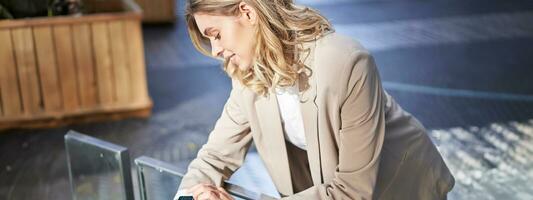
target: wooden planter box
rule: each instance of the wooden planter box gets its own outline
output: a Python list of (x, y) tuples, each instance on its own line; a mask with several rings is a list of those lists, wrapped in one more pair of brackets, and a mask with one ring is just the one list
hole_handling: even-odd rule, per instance
[(147, 89), (142, 32), (140, 24), (141, 12), (137, 5), (130, 0), (116, 1), (108, 1), (93, 4), (90, 9), (106, 11), (106, 13), (90, 14), (77, 17), (65, 16), (10, 20), (0, 20), (0, 130), (14, 128), (53, 127), (83, 121), (108, 120), (129, 117), (149, 117), (152, 105)]
[(176, 18), (176, 0), (135, 0), (140, 7), (143, 11), (143, 22), (152, 23), (170, 22), (174, 22)]

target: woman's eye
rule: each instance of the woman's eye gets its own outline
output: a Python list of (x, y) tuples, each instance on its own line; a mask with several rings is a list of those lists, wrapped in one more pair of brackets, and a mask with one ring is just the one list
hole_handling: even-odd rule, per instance
[(215, 37), (215, 39), (220, 39), (220, 33), (218, 33)]

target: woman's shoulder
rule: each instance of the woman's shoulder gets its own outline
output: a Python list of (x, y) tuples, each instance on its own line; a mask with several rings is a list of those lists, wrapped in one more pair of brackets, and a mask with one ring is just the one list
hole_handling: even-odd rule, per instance
[(336, 72), (336, 70), (344, 71), (347, 65), (353, 64), (354, 60), (359, 58), (362, 56), (367, 57), (371, 57), (370, 52), (358, 41), (350, 37), (334, 32), (328, 34), (317, 40), (316, 39), (314, 54), (314, 64), (318, 66), (315, 67), (321, 68), (326, 67), (328, 71)]
[(374, 76), (377, 72), (372, 56), (367, 49), (360, 44), (357, 40), (337, 33), (331, 33), (316, 41), (313, 66), (314, 73), (319, 81), (320, 85), (319, 87), (327, 89), (327, 91), (336, 91), (340, 94), (349, 91), (349, 85), (353, 85), (354, 81), (359, 79), (364, 76)]
[(320, 54), (317, 55), (337, 55), (336, 58), (339, 55), (345, 55), (352, 54), (356, 52), (369, 52), (360, 42), (353, 38), (336, 32), (332, 32), (322, 37), (316, 41), (316, 52)]
[(368, 50), (360, 43), (356, 40), (350, 37), (336, 33), (330, 33), (316, 41), (314, 56), (314, 69), (323, 75), (330, 74), (334, 80), (337, 75), (353, 70), (354, 65), (358, 62), (363, 60), (372, 59), (372, 56)]

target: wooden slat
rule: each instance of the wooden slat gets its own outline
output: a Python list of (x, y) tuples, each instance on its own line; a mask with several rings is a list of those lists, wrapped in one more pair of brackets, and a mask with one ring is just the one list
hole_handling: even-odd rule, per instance
[(74, 46), (77, 68), (77, 77), (79, 86), (80, 98), (81, 107), (85, 108), (89, 108), (93, 107), (97, 105), (97, 94), (94, 65), (92, 47), (91, 36), (91, 32), (89, 24), (82, 24), (78, 25), (73, 25), (72, 28), (73, 32)]
[(75, 59), (73, 51), (72, 34), (70, 26), (66, 25), (53, 26), (53, 32), (56, 50), (56, 56), (60, 82), (61, 86), (62, 95), (63, 103), (63, 109), (67, 112), (77, 110), (79, 107), (79, 98), (77, 86), (77, 76), (75, 63)]
[(131, 83), (131, 88), (133, 101), (139, 103), (149, 103), (146, 74), (145, 64), (145, 60), (143, 42), (142, 32), (139, 21), (131, 20), (126, 20), (125, 23), (125, 29), (127, 34), (126, 39), (128, 42), (127, 51), (128, 49), (128, 59), (131, 71), (131, 79), (133, 80)]
[(145, 1), (145, 9), (143, 10), (146, 14), (144, 15), (147, 20), (151, 21), (156, 20), (162, 16), (165, 11), (163, 10), (157, 10), (160, 9), (161, 0), (157, 0), (152, 2), (150, 1)]
[(176, 0), (164, 0), (162, 4), (162, 5), (161, 9), (165, 11), (163, 16), (161, 20), (171, 21), (175, 20), (176, 16), (175, 11), (176, 8), (175, 3), (176, 5)]
[(136, 12), (128, 12), (122, 13), (118, 12), (112, 13), (92, 14), (81, 17), (62, 16), (46, 17), (39, 17), (28, 19), (4, 20), (0, 20), (0, 28), (2, 29), (6, 28), (6, 29), (23, 27), (36, 26), (64, 25), (68, 25), (80, 23), (101, 22), (112, 20), (135, 19), (141, 19), (141, 14)]
[(138, 0), (138, 2), (142, 2), (143, 3), (139, 3), (143, 9), (143, 19), (144, 21), (153, 22), (169, 22), (174, 21), (176, 17), (175, 14), (175, 0)]
[(86, 111), (80, 112), (70, 115), (66, 115), (56, 119), (56, 116), (51, 115), (41, 116), (23, 116), (20, 118), (0, 118), (0, 132), (7, 129), (18, 128), (54, 128), (60, 126), (92, 122), (119, 120), (127, 118), (146, 118), (150, 116), (151, 111), (151, 107), (147, 106), (141, 107), (133, 107), (128, 106), (124, 107), (119, 107), (115, 109), (92, 109), (88, 112)]
[(0, 80), (0, 116), (3, 116), (2, 105), (2, 94), (1, 96), (2, 92), (2, 83)]
[(2, 99), (3, 115), (7, 117), (12, 116), (20, 115), (22, 109), (18, 83), (15, 58), (14, 56), (11, 36), (10, 31), (6, 29), (7, 30), (0, 30), (0, 43), (2, 46), (0, 49), (0, 85), (2, 85), (1, 95), (0, 96)]
[(58, 75), (58, 70), (56, 64), (56, 58), (51, 27), (47, 26), (40, 27), (35, 27), (33, 30), (33, 36), (34, 34), (36, 53), (38, 62), (38, 66), (40, 78), (42, 94), (44, 105), (45, 111), (57, 111), (61, 110), (62, 106), (62, 99)]
[(115, 86), (115, 92), (117, 103), (124, 104), (130, 102), (130, 71), (127, 63), (126, 39), (126, 35), (124, 31), (124, 26), (122, 21), (114, 21), (108, 23), (110, 35), (111, 48), (111, 52), (113, 63), (114, 76)]
[(109, 38), (107, 24), (103, 22), (98, 22), (91, 25), (92, 34), (93, 38), (92, 38), (94, 53), (96, 68), (96, 78), (98, 85), (98, 91), (99, 103), (102, 105), (106, 105), (111, 104), (115, 101), (113, 100), (114, 88), (112, 78), (113, 77), (112, 64), (110, 53)]
[(136, 0), (137, 4), (142, 8), (143, 12), (143, 21), (152, 22), (170, 22), (174, 20), (175, 18), (175, 0)]
[(20, 28), (12, 30), (12, 34), (17, 66), (20, 88), (22, 99), (23, 110), (25, 114), (32, 114), (39, 113), (42, 109), (41, 103), (40, 88), (38, 80), (37, 68), (36, 64), (33, 40), (32, 32), (31, 28)]

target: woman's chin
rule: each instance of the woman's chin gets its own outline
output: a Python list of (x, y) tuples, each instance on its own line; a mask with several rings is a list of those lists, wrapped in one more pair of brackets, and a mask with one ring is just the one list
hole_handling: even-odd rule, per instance
[(250, 67), (250, 65), (244, 64), (239, 64), (237, 65), (239, 69), (239, 70), (243, 71), (247, 71)]

